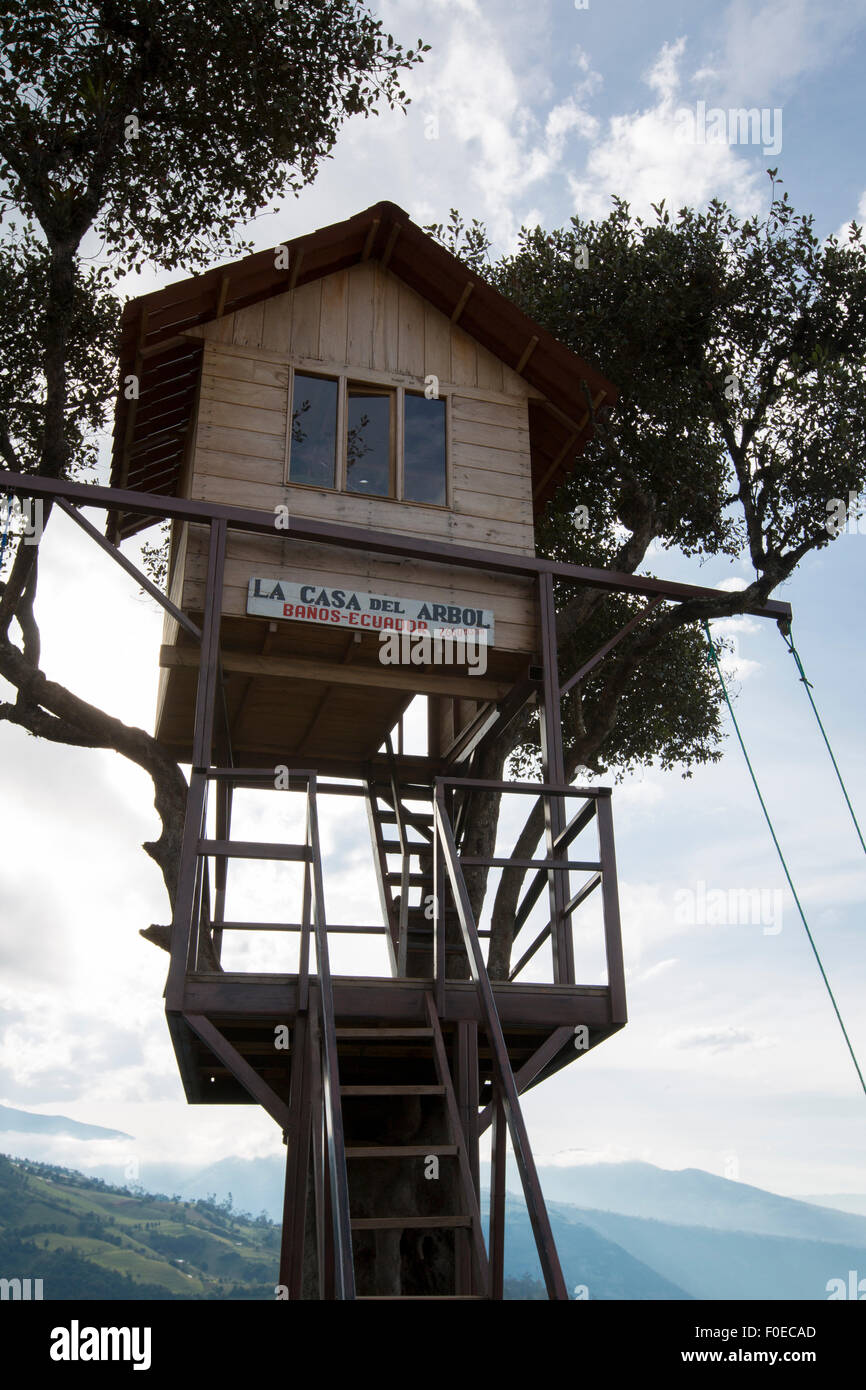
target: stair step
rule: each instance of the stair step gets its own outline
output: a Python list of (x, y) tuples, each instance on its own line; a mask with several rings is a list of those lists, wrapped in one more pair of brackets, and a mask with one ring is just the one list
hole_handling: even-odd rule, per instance
[(198, 840), (197, 853), (202, 856), (231, 857), (251, 859), (281, 860), (299, 862), (312, 862), (312, 851), (308, 845), (265, 842), (234, 841), (202, 838)]
[(386, 1158), (401, 1158), (437, 1156), (454, 1157), (458, 1152), (457, 1145), (432, 1144), (432, 1145), (372, 1146), (350, 1146), (345, 1149), (347, 1159)]
[(445, 1089), (444, 1085), (410, 1084), (371, 1084), (367, 1085), (342, 1085), (340, 1089), (342, 1096), (406, 1095), (445, 1095)]
[[(426, 841), (409, 841), (407, 844), (407, 849), (410, 854), (416, 854), (422, 852), (429, 855), (433, 851), (430, 843)], [(386, 853), (395, 854), (402, 853), (402, 847), (399, 840), (389, 840), (382, 841), (382, 847)]]
[[(407, 877), (409, 887), (429, 885), (430, 880), (429, 876), (419, 873), (410, 873)], [(390, 872), (386, 875), (386, 879), (389, 885), (398, 886), (402, 884), (402, 874), (399, 872)]]
[(361, 1027), (337, 1027), (336, 1032), (337, 1039), (398, 1039), (429, 1038), (433, 1036), (433, 1029), (423, 1027), (391, 1028)]
[(356, 1295), (356, 1301), (461, 1301), (465, 1300), (476, 1301), (487, 1301), (486, 1296), (478, 1294), (454, 1294), (450, 1295)]
[(471, 1226), (470, 1217), (462, 1215), (451, 1215), (447, 1216), (420, 1216), (357, 1218), (351, 1218), (351, 1226), (353, 1230), (458, 1228)]

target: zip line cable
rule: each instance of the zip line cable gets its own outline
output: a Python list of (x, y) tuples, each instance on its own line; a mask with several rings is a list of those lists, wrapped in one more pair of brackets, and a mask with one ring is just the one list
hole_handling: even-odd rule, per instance
[(811, 693), (813, 687), (806, 676), (800, 656), (795, 646), (791, 632), (790, 623), (780, 621), (779, 626), (783, 639), (796, 664), (800, 674), (800, 679), (804, 686), (829, 754), (864, 853), (866, 853), (866, 843), (851, 802), (828, 737)]
[(711, 638), (708, 620), (704, 620), (703, 624), (709, 649), (707, 657), (708, 664), (714, 665), (751, 778), (792, 894), (800, 915), (808, 940), (817, 963), (858, 1077), (861, 1087), (866, 1096), (866, 1082), (840, 1012), (832, 989), (793, 882), (742, 737), (719, 662), (717, 649)]

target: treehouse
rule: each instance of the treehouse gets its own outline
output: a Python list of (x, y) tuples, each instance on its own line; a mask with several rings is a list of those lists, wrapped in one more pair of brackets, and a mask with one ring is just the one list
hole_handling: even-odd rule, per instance
[[(345, 221), (131, 302), (124, 317), (108, 538), (118, 544), (164, 513), (173, 519), (155, 734), (168, 752), (192, 768), (172, 930), (166, 1011), (189, 1102), (263, 1105), (284, 1131), (288, 1150), (282, 1279), (291, 1297), (501, 1297), (506, 1128), (510, 1133), (551, 1297), (566, 1296), (520, 1108), (519, 1094), (624, 1026), (625, 1008), (609, 792), (568, 786), (564, 778), (553, 584), (617, 582), (536, 557), (534, 525), (546, 503), (576, 465), (597, 415), (614, 404), (615, 388), (411, 222), (397, 206), (383, 202)], [(350, 796), (366, 811), (383, 925), (329, 921), (319, 833), (319, 799)], [(226, 917), (228, 870), (236, 858), (300, 864), (304, 883), (294, 920), (269, 924)], [(506, 978), (490, 979), (472, 880), (513, 867), (529, 874), (513, 931), (537, 931)], [(493, 790), (544, 806), (546, 849), (533, 859), (471, 847), (478, 797)], [(238, 842), (230, 833), (236, 789), (289, 790), (306, 798), (306, 832), (297, 844)], [(544, 781), (500, 783), (478, 776), (485, 748), (528, 706), (539, 711)], [(221, 959), (228, 932), (291, 932), (298, 943), (298, 968), (287, 975), (228, 970)], [(332, 975), (328, 947), (335, 933), (378, 933), (386, 942), (391, 975)], [(601, 970), (575, 954), (574, 918), (586, 902), (598, 903)], [(427, 697), (427, 752), (404, 751), (400, 719), (417, 694)], [(479, 1212), (479, 1141), (492, 1128), (491, 1230), (485, 1246)], [(436, 638), (475, 644), (484, 661), (447, 663), (430, 657)], [(420, 660), (405, 657), (407, 637), (432, 639)], [(404, 656), (383, 658), (387, 638), (401, 638)], [(535, 970), (547, 952), (548, 980)]]

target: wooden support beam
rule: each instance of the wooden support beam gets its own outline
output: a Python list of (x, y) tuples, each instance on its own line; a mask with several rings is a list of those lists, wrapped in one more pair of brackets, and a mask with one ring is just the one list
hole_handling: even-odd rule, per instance
[(577, 445), (580, 435), (578, 431), (573, 431), (567, 438), (565, 443), (553, 461), (545, 471), (533, 489), (533, 498), (540, 496), (549, 481), (556, 473), (565, 458)]
[(529, 339), (516, 365), (515, 370), (517, 374), (521, 373), (538, 345), (539, 340), (536, 334)]
[[(435, 674), (422, 667), (401, 668), (393, 666), (369, 667), (353, 663), (332, 663), (320, 660), (226, 652), (222, 656), (223, 671), (253, 676), (285, 677), (331, 685), (342, 684), (419, 693), (477, 695), (479, 699), (498, 701), (504, 699), (511, 687), (507, 681), (488, 680), (483, 677)], [(160, 649), (160, 667), (198, 668), (199, 654), (194, 648), (164, 645)]]
[(458, 324), (459, 320), (474, 289), (474, 283), (467, 281), (459, 299), (451, 315), (451, 323), (455, 325)]
[(222, 275), (220, 282), (215, 317), (218, 318), (223, 316), (228, 296), (228, 292), (231, 278), (227, 275)]
[(197, 641), (201, 640), (201, 629), (179, 608), (111, 542), (98, 531), (87, 518), (83, 516), (77, 508), (61, 497), (57, 499), (56, 505), (80, 527), (134, 579), (164, 608), (175, 621)]
[(381, 261), (382, 268), (387, 269), (389, 263), (398, 238), (403, 227), (398, 223), (395, 223), (392, 227)]
[(305, 249), (302, 247), (298, 252), (296, 256), (292, 267), (288, 284), (288, 291), (293, 291), (296, 286), (297, 281), (305, 255)]
[(506, 1194), (506, 1139), (507, 1127), (504, 1107), (500, 1091), (495, 1086), (492, 1107), (493, 1136), (492, 1141), (490, 1184), (489, 1243), (490, 1299), (500, 1302), (504, 1297), (505, 1202)]
[[(558, 562), (539, 556), (484, 550), (443, 541), (410, 537), (400, 538), (393, 533), (293, 516), (285, 539), (322, 542), (361, 551), (401, 557), (410, 561), (425, 560), (493, 573), (512, 574), (524, 578), (545, 574), (605, 591), (633, 592), (651, 596), (659, 594), (676, 601), (698, 600), (731, 601), (731, 592), (632, 574)], [(0, 490), (24, 497), (64, 498), (83, 506), (93, 506), (137, 516), (171, 518), (198, 523), (223, 522), (236, 531), (274, 536), (274, 513), (246, 507), (204, 502), (200, 500), (79, 483), (0, 470)], [(791, 605), (785, 602), (771, 600), (746, 608), (745, 613), (775, 619), (792, 617)]]
[[(555, 1030), (515, 1074), (515, 1083), (519, 1095), (526, 1091), (548, 1063), (557, 1055), (574, 1032), (572, 1025), (563, 1025)], [(491, 1101), (480, 1114), (478, 1120), (478, 1136), (484, 1133), (494, 1120), (495, 1105)]]
[(307, 1204), (307, 1185), (311, 1151), (312, 1085), (311, 1039), (308, 1015), (298, 1015), (294, 1028), (291, 1067), (290, 1112), (291, 1122), (287, 1138), (287, 1159), (281, 1244), (280, 1281), (288, 1290), (290, 1300), (300, 1299), (302, 1293), (304, 1248)]
[(271, 1116), (282, 1129), (287, 1132), (291, 1129), (291, 1117), (289, 1107), (272, 1089), (207, 1017), (192, 1013), (184, 1015), (185, 1020), (197, 1035), (224, 1064), (249, 1093)]
[(373, 245), (380, 225), (380, 218), (374, 218), (371, 223), (365, 242), (361, 257), (361, 262), (366, 262), (369, 258), (371, 254)]

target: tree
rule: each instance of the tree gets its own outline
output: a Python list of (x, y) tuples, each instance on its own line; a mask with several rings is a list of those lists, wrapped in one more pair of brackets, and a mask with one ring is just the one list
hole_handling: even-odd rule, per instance
[[(95, 459), (95, 436), (114, 393), (119, 306), (111, 282), (148, 261), (160, 269), (193, 269), (223, 253), (251, 250), (233, 231), (275, 199), (308, 185), (348, 116), (407, 105), (399, 74), (420, 61), (426, 45), (405, 51), (358, 0), (213, 0), (205, 6), (182, 0), (8, 0), (0, 17), (0, 256), (0, 454), (7, 469), (55, 478), (86, 474)], [(35, 612), (39, 547), (18, 536), (0, 593), (0, 673), (17, 691), (15, 702), (0, 703), (0, 718), (56, 743), (114, 749), (146, 770), (153, 779), (162, 834), (144, 847), (160, 867), (173, 903), (187, 783), (178, 766), (145, 731), (127, 726), (47, 677), (40, 667), (40, 638)], [(101, 249), (104, 265), (82, 262), (85, 249)]]
[[(738, 614), (766, 601), (808, 554), (829, 544), (839, 532), (840, 500), (861, 492), (866, 476), (866, 374), (862, 353), (866, 320), (866, 253), (860, 228), (851, 224), (849, 244), (816, 239), (813, 219), (794, 210), (771, 169), (771, 204), (766, 216), (741, 220), (717, 200), (704, 213), (684, 208), (674, 217), (660, 203), (649, 222), (633, 216), (626, 202), (615, 198), (609, 217), (554, 231), (523, 230), (517, 253), (490, 263), (487, 233), (477, 220), (467, 228), (455, 210), (447, 227), (428, 228), (550, 332), (589, 360), (620, 387), (621, 398), (609, 419), (595, 419), (595, 432), (575, 472), (553, 500), (537, 536), (539, 552), (557, 559), (634, 573), (657, 550), (675, 548), (694, 558), (747, 555), (755, 573), (749, 584), (719, 601), (697, 600), (658, 607), (562, 702), (567, 779), (581, 768), (617, 774), (652, 761), (689, 770), (720, 757), (720, 693), (706, 662), (700, 622)], [(644, 601), (573, 587), (556, 605), (563, 679), (572, 673), (628, 621)], [(494, 979), (508, 976), (515, 912), (526, 871), (504, 870), (492, 907), (490, 971)], [(530, 714), (488, 751), (477, 775), (498, 779), (506, 762), (529, 774), (539, 767), (538, 719)], [(477, 795), (464, 848), (468, 855), (492, 855), (498, 819), (498, 797)], [(515, 857), (530, 858), (543, 833), (543, 807), (537, 802), (516, 841)], [(487, 871), (475, 869), (468, 887), (477, 915), (484, 900)]]

